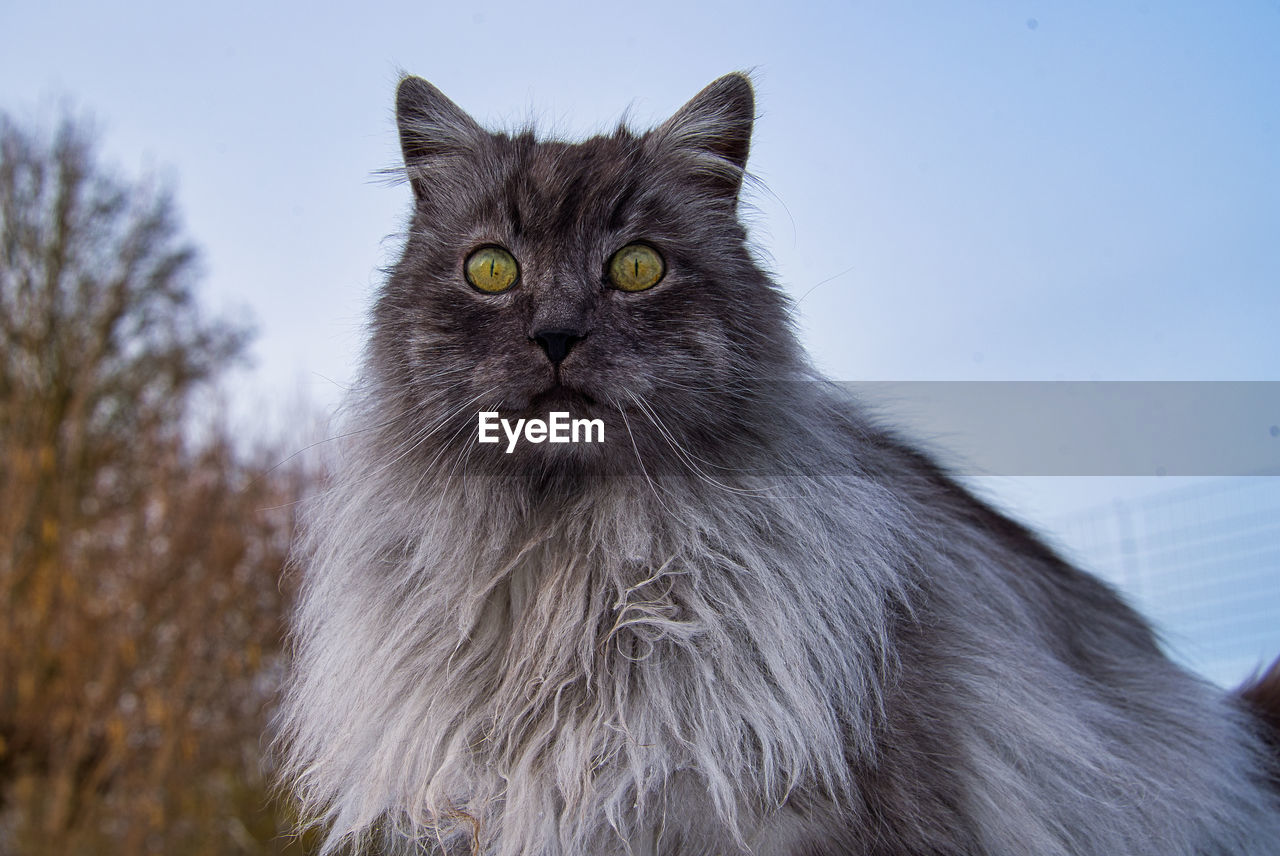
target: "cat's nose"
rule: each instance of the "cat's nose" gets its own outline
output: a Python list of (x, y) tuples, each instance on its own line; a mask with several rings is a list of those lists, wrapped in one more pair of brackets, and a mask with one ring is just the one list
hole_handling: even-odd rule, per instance
[(585, 333), (581, 333), (575, 330), (561, 329), (548, 329), (534, 332), (531, 337), (540, 344), (554, 366), (558, 366), (564, 359), (575, 344), (585, 338)]

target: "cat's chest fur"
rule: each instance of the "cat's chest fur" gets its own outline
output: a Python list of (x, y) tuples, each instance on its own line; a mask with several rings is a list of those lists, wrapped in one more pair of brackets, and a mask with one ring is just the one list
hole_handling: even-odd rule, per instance
[[(386, 532), (394, 521), (413, 530), (371, 552), (366, 544), (329, 559), (349, 568), (335, 584), (346, 596), (345, 612), (335, 618), (329, 602), (307, 658), (327, 672), (312, 689), (325, 696), (331, 726), (359, 743), (345, 758), (347, 774), (365, 783), (364, 803), (349, 803), (337, 826), (368, 824), (371, 813), (397, 803), (422, 807), (418, 821), (446, 841), (469, 839), (472, 820), (501, 831), (502, 852), (605, 852), (619, 843), (691, 841), (701, 835), (719, 849), (761, 835), (759, 813), (782, 805), (797, 787), (848, 788), (848, 754), (868, 742), (879, 664), (839, 653), (836, 643), (883, 630), (883, 603), (870, 587), (837, 604), (780, 596), (777, 588), (803, 565), (811, 581), (843, 572), (796, 548), (803, 512), (764, 508), (777, 498), (755, 497), (756, 509), (727, 516), (700, 493), (634, 494), (648, 485), (639, 480), (519, 522), (476, 523), (460, 538), (455, 515), (468, 513), (467, 497), (446, 493), (384, 503)], [(774, 514), (775, 537), (750, 544), (721, 536), (749, 525), (762, 514)], [(743, 817), (740, 825), (680, 829), (694, 803), (704, 804), (700, 816)], [(674, 506), (686, 512), (677, 526), (667, 516)]]
[[(453, 804), (478, 815), (563, 816), (565, 804), (609, 820), (611, 835), (633, 843), (662, 833), (669, 812), (655, 800), (702, 800), (707, 812), (756, 815), (763, 806), (780, 807), (791, 790), (825, 780), (831, 790), (847, 785), (847, 756), (874, 703), (877, 663), (863, 663), (864, 703), (832, 694), (832, 684), (847, 683), (855, 661), (831, 650), (836, 641), (884, 624), (883, 603), (868, 591), (857, 604), (801, 605), (776, 595), (775, 586), (801, 569), (814, 580), (836, 572), (788, 547), (785, 530), (797, 521), (778, 517), (778, 538), (739, 546), (709, 535), (747, 525), (718, 513), (694, 512), (698, 501), (669, 488), (664, 495), (631, 493), (650, 487), (639, 481), (569, 509), (564, 520), (542, 518), (527, 538), (512, 540), (505, 551), (477, 543), (460, 552), (498, 559), (465, 566), (440, 561), (415, 573), (427, 583), (412, 594), (414, 619), (422, 615), (420, 647), (419, 670), (397, 695), (404, 709), (388, 718), (417, 720), (424, 744), (443, 747), (431, 776)], [(581, 820), (579, 829), (559, 828), (555, 835), (598, 849), (605, 831)], [(676, 527), (652, 515), (663, 506), (684, 508), (691, 519)], [(507, 836), (533, 848), (537, 835), (508, 822)], [(749, 818), (738, 835), (758, 834)], [(370, 652), (365, 662), (380, 662), (382, 655)]]

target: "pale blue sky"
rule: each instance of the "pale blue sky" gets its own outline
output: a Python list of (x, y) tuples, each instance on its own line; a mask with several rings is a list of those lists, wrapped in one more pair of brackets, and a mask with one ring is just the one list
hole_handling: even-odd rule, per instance
[[(1233, 2), (741, 3), (361, 3), (42, 3), (7, 0), (0, 4), (0, 107), (22, 116), (46, 116), (61, 102), (97, 117), (108, 158), (129, 172), (148, 167), (173, 180), (189, 232), (204, 249), (208, 305), (252, 314), (260, 328), (255, 372), (240, 380), (238, 406), (257, 413), (256, 401), (294, 401), (298, 385), (312, 402), (331, 407), (354, 372), (368, 299), (394, 252), (409, 193), (372, 177), (398, 157), (391, 98), (400, 68), (427, 77), (484, 123), (506, 127), (533, 118), (547, 129), (576, 137), (610, 127), (626, 109), (640, 126), (661, 120), (718, 74), (754, 68), (760, 113), (750, 167), (763, 184), (753, 234), (784, 284), (798, 297), (802, 332), (818, 363), (836, 379), (1280, 380), (1280, 2)], [(1147, 479), (1066, 487), (1005, 485), (1004, 494), (1034, 517), (1151, 489)]]
[(755, 68), (761, 114), (751, 166), (770, 192), (758, 195), (757, 239), (800, 304), (806, 340), (822, 365), (840, 379), (1280, 379), (1280, 239), (1280, 3), (979, 3), (590, 5), (369, 3), (342, 11), (321, 4), (9, 3), (0, 8), (7, 49), (0, 56), (0, 106), (22, 114), (66, 101), (98, 117), (110, 157), (128, 170), (146, 164), (174, 178), (191, 233), (205, 249), (210, 303), (251, 308), (263, 331), (257, 351), (262, 382), (273, 390), (302, 378), (323, 403), (336, 395), (314, 372), (339, 381), (350, 376), (365, 304), (402, 221), (408, 191), (379, 185), (371, 175), (397, 158), (390, 103), (398, 68), (426, 76), (485, 123), (508, 126), (531, 118), (572, 136), (607, 127), (628, 107), (637, 124), (657, 122), (717, 75), (731, 69)]

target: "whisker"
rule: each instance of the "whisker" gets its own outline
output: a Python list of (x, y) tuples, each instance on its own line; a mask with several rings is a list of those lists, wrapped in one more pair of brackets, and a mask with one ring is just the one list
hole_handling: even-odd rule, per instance
[[(376, 467), (344, 483), (348, 486), (361, 484), (383, 474), (410, 455), (436, 434), (460, 413), (491, 393), (497, 387), (491, 387), (450, 409), (434, 421), (423, 425), (416, 432), (405, 439), (403, 447), (379, 463)], [(319, 491), (318, 497), (334, 492), (335, 488)], [(412, 412), (402, 414), (397, 418), (413, 416)], [(370, 430), (379, 426), (370, 426), (362, 430)], [(383, 424), (390, 424), (394, 419)], [(425, 471), (430, 470), (429, 464)]]
[(671, 510), (662, 499), (658, 492), (657, 486), (649, 475), (645, 466), (637, 445), (624, 408), (615, 404), (622, 418), (642, 473), (649, 485), (652, 492), (659, 503), (668, 514), (671, 514)]
[(729, 485), (719, 481), (703, 471), (665, 428), (658, 424), (656, 417), (635, 394), (628, 392), (629, 396), (643, 415), (645, 415), (692, 473), (705, 482), (724, 491), (745, 495), (767, 495), (771, 492), (769, 488), (746, 488)]
[(633, 396), (633, 400), (644, 413), (678, 453), (699, 461), (714, 468), (729, 472), (739, 472), (733, 468), (716, 463), (696, 455), (686, 449), (675, 440), (674, 436), (658, 416), (652, 406), (637, 396)]

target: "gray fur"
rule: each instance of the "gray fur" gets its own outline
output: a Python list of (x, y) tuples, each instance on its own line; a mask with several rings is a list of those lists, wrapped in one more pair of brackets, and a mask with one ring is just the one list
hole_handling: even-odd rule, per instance
[[(294, 626), (295, 664), (280, 721), (284, 776), (312, 821), (329, 825), (328, 851), (349, 844), (425, 853), (548, 856), (560, 854), (867, 854), (1173, 855), (1280, 854), (1280, 813), (1251, 719), (1230, 699), (1163, 657), (1146, 624), (1103, 584), (1065, 564), (1025, 530), (985, 506), (812, 373), (794, 337), (785, 300), (752, 258), (736, 211), (753, 114), (747, 78), (730, 74), (647, 135), (625, 129), (575, 145), (485, 132), (427, 82), (405, 78), (397, 107), (415, 209), (403, 256), (377, 300), (362, 381), (349, 403), (349, 433), (326, 491), (311, 502), (299, 554), (305, 582)], [(513, 456), (475, 443), (476, 410), (542, 416), (553, 405), (608, 421), (604, 445), (524, 446)], [(601, 275), (612, 251), (640, 238), (662, 251), (669, 272), (654, 290), (629, 295), (606, 287)], [(485, 242), (505, 245), (521, 262), (521, 281), (504, 295), (478, 294), (460, 276), (462, 259)], [(556, 373), (530, 336), (550, 324), (588, 331)]]

